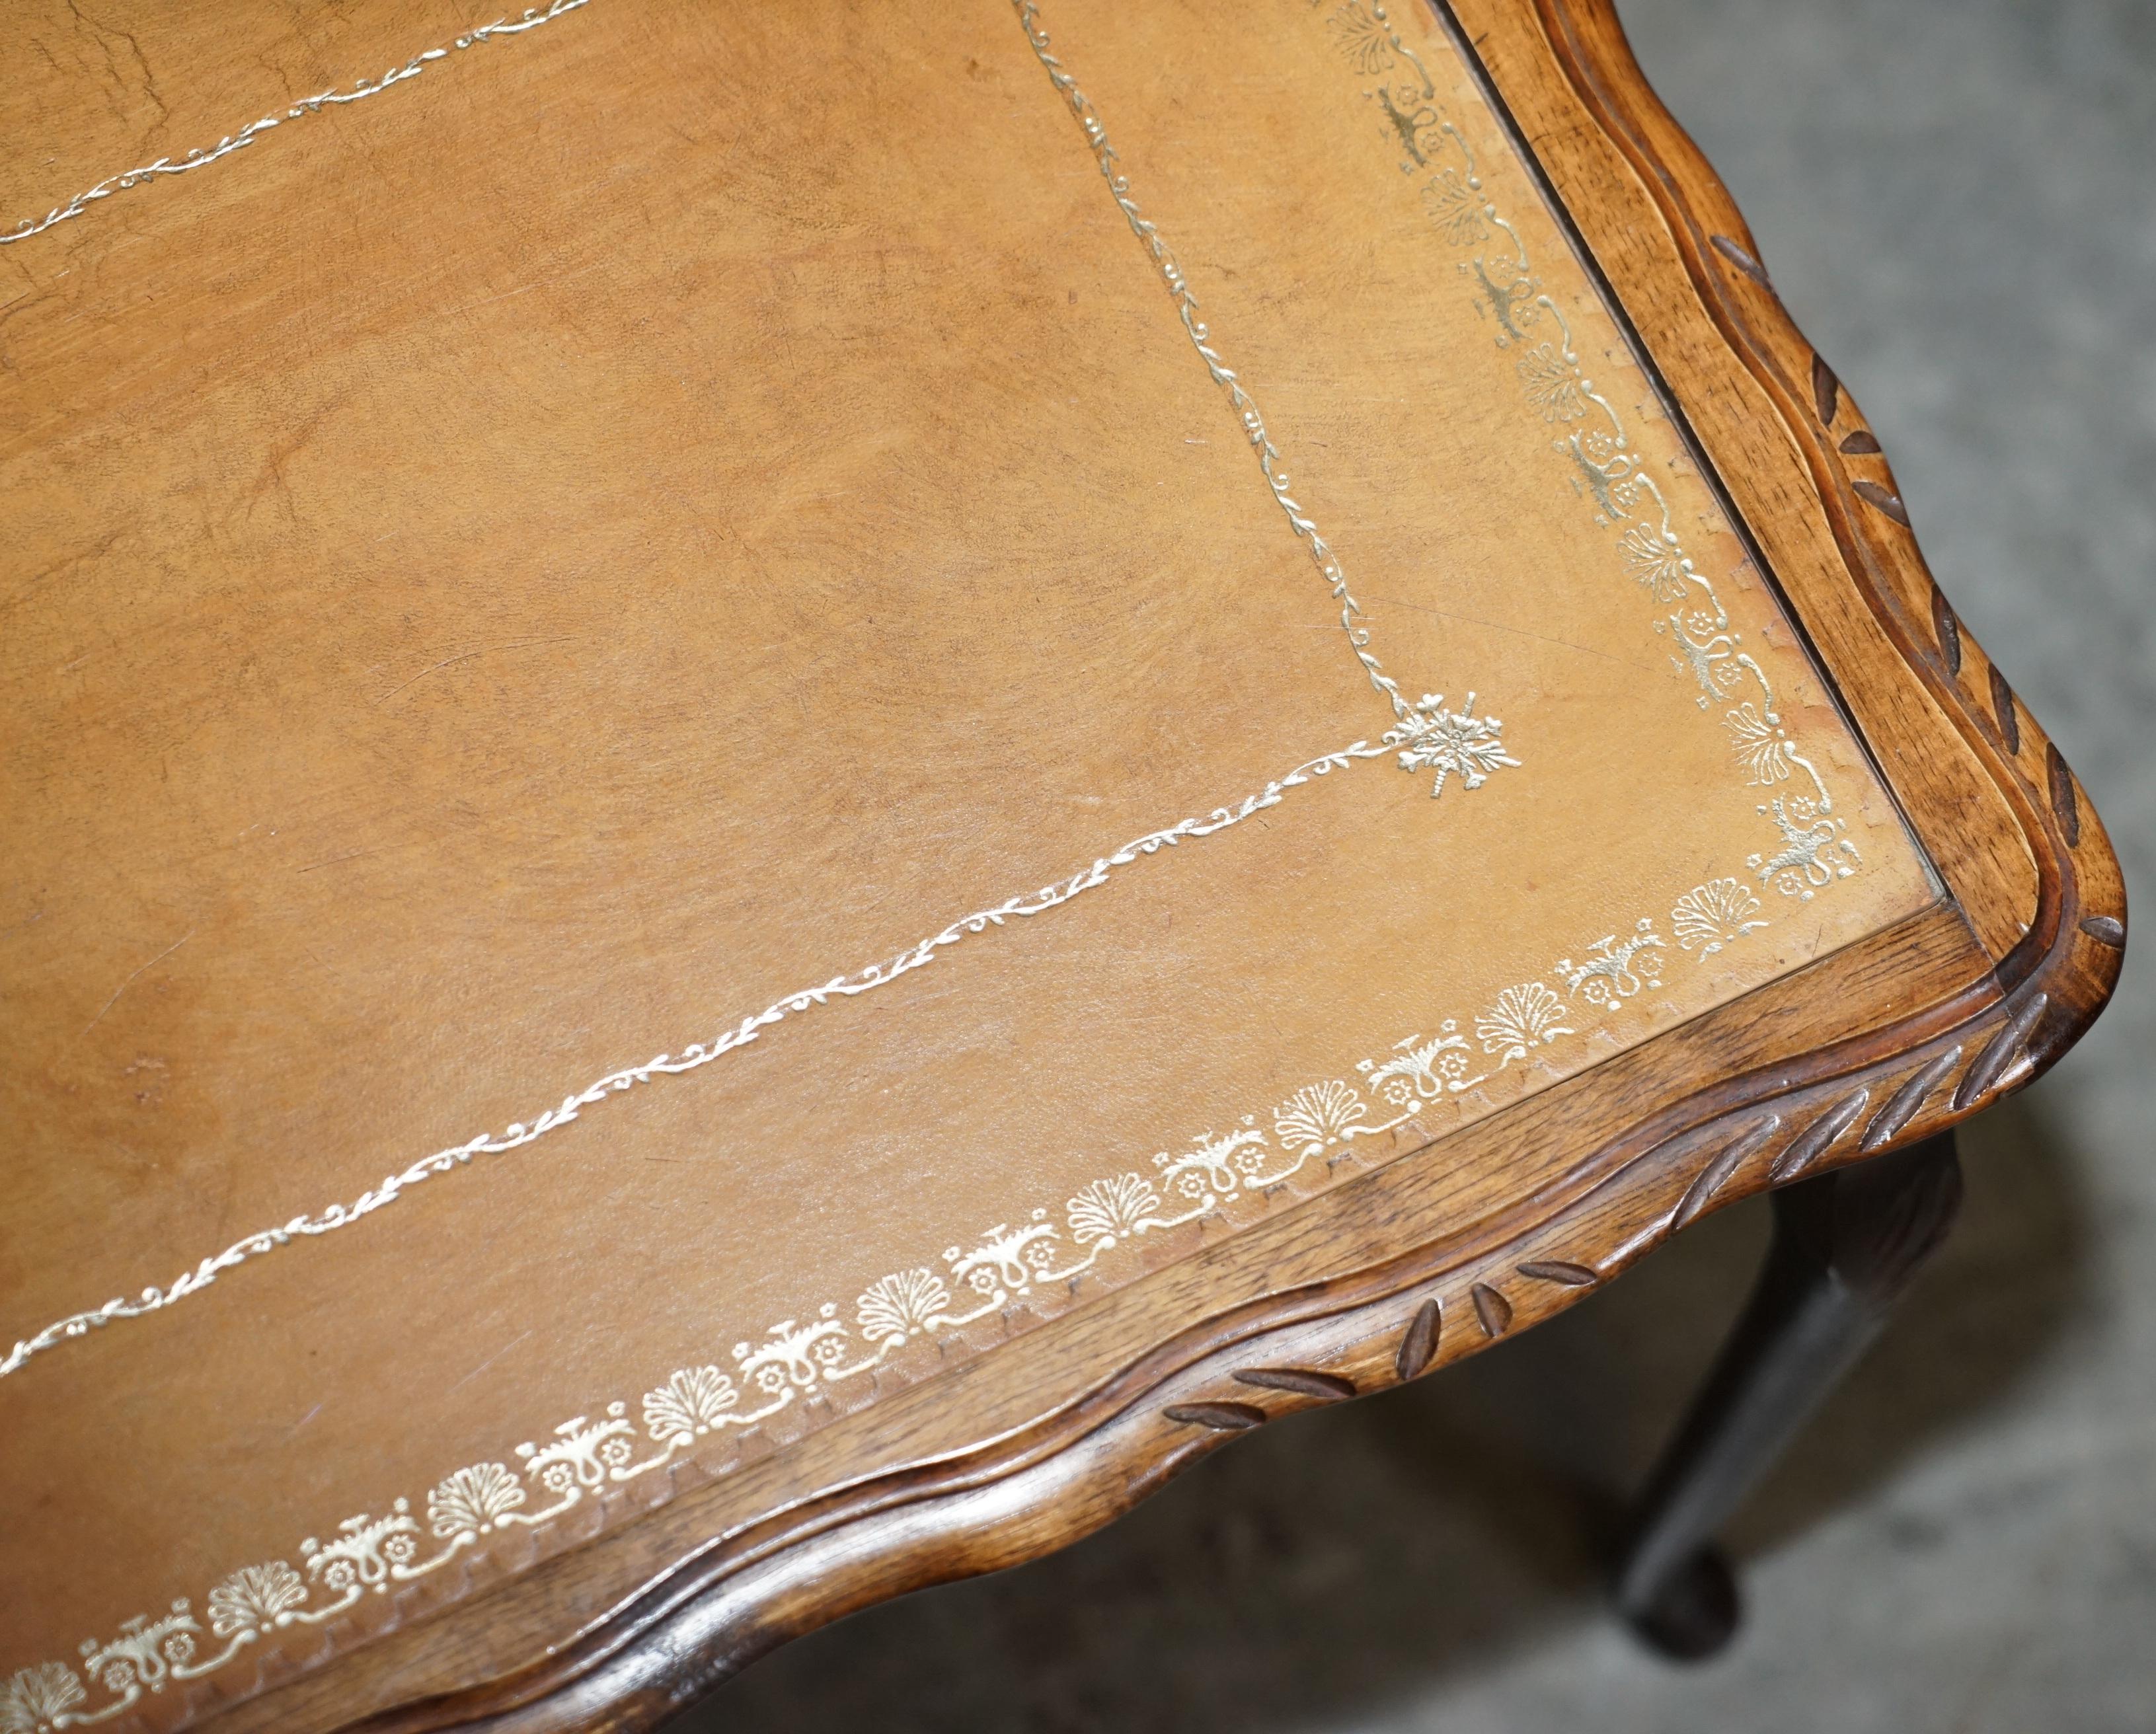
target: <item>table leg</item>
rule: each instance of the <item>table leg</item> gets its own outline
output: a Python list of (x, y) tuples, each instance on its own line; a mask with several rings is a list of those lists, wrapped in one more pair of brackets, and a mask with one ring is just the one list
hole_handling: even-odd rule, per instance
[(1722, 1647), (1737, 1628), (1740, 1604), (1734, 1578), (1711, 1538), (1882, 1328), (1892, 1302), (1948, 1232), (1961, 1199), (1962, 1181), (1951, 1132), (1889, 1155), (1791, 1185), (1774, 1193), (1775, 1237), (1752, 1297), (1687, 1415), (1648, 1480), (1614, 1578), (1618, 1610), (1650, 1644), (1672, 1658), (1700, 1659)]

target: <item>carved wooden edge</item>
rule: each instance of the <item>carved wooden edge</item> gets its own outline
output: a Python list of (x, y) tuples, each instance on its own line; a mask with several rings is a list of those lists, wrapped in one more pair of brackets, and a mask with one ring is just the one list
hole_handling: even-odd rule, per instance
[[(1727, 192), (1643, 80), (1607, 0), (1532, 0), (1551, 53), (1590, 117), (1630, 162), (1667, 222), (1687, 272), (1727, 345), (1763, 387), (1795, 439), (1856, 590), (2003, 792), (2026, 834), (2041, 886), (2035, 917), (1983, 988), (1787, 1067), (1719, 1085), (1710, 1116), (1644, 1147), (1636, 1126), (1580, 1164), (1560, 1203), (1510, 1235), (1424, 1245), (1368, 1269), (1204, 1319), (1048, 1418), (974, 1450), (838, 1489), (706, 1546), (540, 1663), (480, 1687), (390, 1708), (354, 1726), (374, 1734), (468, 1726), (517, 1731), (649, 1729), (777, 1644), (893, 1594), (1039, 1557), (1111, 1521), (1198, 1455), (1280, 1417), (1421, 1377), (1571, 1305), (1712, 1208), (1940, 1131), (2044, 1071), (2092, 1021), (2116, 982), (2126, 931), (2123, 884), (2106, 836), (2063, 759), (1956, 616), (1921, 559), (1880, 445), (1830, 367), (1797, 332)], [(1682, 1103), (1648, 1123), (1682, 1125)]]
[(1024, 1562), (1075, 1541), (1126, 1511), (1188, 1463), (1228, 1439), (1298, 1412), (1414, 1380), (1546, 1319), (1617, 1275), (1707, 1211), (1774, 1186), (1931, 1136), (2030, 1080), (2060, 1053), (2061, 1008), (2038, 988), (2000, 1002), (1916, 1047), (1752, 1099), (1608, 1168), (1556, 1213), (1461, 1257), (1456, 1243), (1419, 1247), (1378, 1266), (1203, 1321), (1051, 1418), (976, 1450), (842, 1489), (710, 1546), (613, 1612), (598, 1630), (535, 1667), (470, 1692), (398, 1707), (357, 1725), (372, 1734), (469, 1726), (538, 1734), (542, 1731), (649, 1729), (779, 1643), (901, 1592)]
[(616, 1611), (601, 1629), (536, 1667), (475, 1692), (397, 1708), (357, 1725), (371, 1734), (470, 1726), (535, 1734), (543, 1731), (648, 1729), (778, 1644), (894, 1593), (1032, 1559), (1080, 1538), (1121, 1515), (1182, 1467), (1229, 1439), (1300, 1412), (1417, 1379), (1550, 1316), (1614, 1277), (1711, 1208), (1936, 1133), (2036, 1075), (2054, 1055), (2055, 1003), (2041, 990), (2010, 1000), (1916, 1049), (1763, 1099), (1666, 1140), (1637, 1160), (1613, 1168), (1558, 1214), (1464, 1259), (1450, 1246), (1419, 1247), (1377, 1267), (1202, 1322), (1054, 1418), (973, 1452), (837, 1492), (708, 1548)]

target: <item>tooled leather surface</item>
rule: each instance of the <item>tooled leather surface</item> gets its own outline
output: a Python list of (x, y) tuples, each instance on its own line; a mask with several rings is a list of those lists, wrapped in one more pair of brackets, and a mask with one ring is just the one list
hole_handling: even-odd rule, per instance
[[(6, 650), (30, 749), (12, 758), (8, 1113), (26, 1130), (0, 1259), (5, 1335), (175, 1273), (203, 1254), (824, 978), (1392, 724), (1342, 641), (1332, 604), (1021, 28), (1006, 11), (877, 17), (809, 42), (794, 20), (588, 8), (522, 43), (59, 230), (3, 342), (19, 431), (0, 451), (23, 533), (6, 559), (20, 607)], [(702, 1072), (612, 1102), (529, 1151), (462, 1167), (372, 1219), (231, 1272), (183, 1306), (66, 1343), (0, 1382), (11, 1503), (0, 1573), (28, 1586), (0, 1668), (76, 1660), (145, 1614), (271, 1560), (332, 1598), (298, 1544), (404, 1497), (429, 1550), (428, 1489), (623, 1400), (642, 1457), (660, 1451), (639, 1393), (707, 1366), (758, 1401), (742, 1345), (836, 1307), (851, 1365), (874, 1350), (855, 1298), (884, 1275), (923, 1269), (971, 1310), (958, 1254), (1044, 1211), (1064, 1269), (1086, 1254), (1067, 1200), (1242, 1128), (1286, 1164), (1303, 1147), (1282, 1111), (1320, 1085), (1424, 1138), (1912, 911), (1933, 895), (1900, 826), (1443, 43), (1404, 23), (1592, 383), (1615, 408), (1858, 844), (1856, 874), (1788, 897), (1747, 869), (1775, 832), (1743, 742), (1679, 665), (1657, 601), (1559, 445), (1573, 423), (1550, 322), (1507, 343), (1472, 268), (1498, 244), (1438, 227), (1439, 145), (1382, 115), (1370, 49), (1312, 18), (1276, 38), (1191, 11), (1125, 19), (1074, 5), (1044, 21), (1091, 97), (1362, 598), (1373, 644), (1411, 694), (1476, 690), (1518, 762), (1473, 791), (1368, 760), (860, 1002), (819, 1009)], [(995, 1310), (969, 1327), (922, 1329), (857, 1380), (811, 1379), (757, 1429), (720, 1426), (684, 1450), (716, 1465), (1002, 1336)], [(1371, 1074), (1456, 1020), (1473, 1065), (1493, 1062), (1476, 1014), (1536, 981), (1582, 1026), (1455, 1095), (1434, 1057), (1398, 1105)], [(214, 43), (146, 18), (137, 35), (203, 111), (239, 78), (246, 17)], [(1768, 925), (1684, 947), (1674, 905), (1725, 877), (1749, 885)], [(1125, 1244), (1027, 1306), (1054, 1311), (1194, 1241)], [(385, 1593), (331, 1627), (268, 1633), (246, 1657), (362, 1641), (400, 1606)], [(1387, 1146), (1341, 1123), (1287, 1180), (1291, 1197)], [(1646, 919), (1660, 973), (1565, 975)], [(57, 75), (5, 184), (90, 103)], [(408, 46), (434, 20), (387, 7), (346, 19)], [(1269, 1202), (1224, 1191), (1215, 1233)]]

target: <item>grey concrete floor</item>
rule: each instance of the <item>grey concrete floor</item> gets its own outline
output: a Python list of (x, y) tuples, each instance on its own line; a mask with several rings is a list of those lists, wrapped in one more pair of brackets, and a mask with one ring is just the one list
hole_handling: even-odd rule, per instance
[[(2050, 1077), (1964, 1136), (1970, 1196), (1963, 1224), (1895, 1327), (1736, 1526), (1750, 1620), (1732, 1651), (1698, 1669), (1673, 1670), (1639, 1653), (1603, 1613), (1589, 1536), (1641, 1472), (1742, 1295), (1766, 1228), (1756, 1203), (1712, 1219), (1566, 1318), (1424, 1384), (1267, 1429), (1210, 1460), (1111, 1530), (1036, 1566), (894, 1603), (806, 1639), (755, 1668), (681, 1725), (689, 1734), (999, 1730), (1142, 1734), (1727, 1730), (1754, 1734), (2099, 1734), (2156, 1729), (2156, 968), (2137, 954), (2107, 1017)], [(1782, 294), (1879, 428), (1941, 582), (2082, 775), (2127, 861), (2131, 898), (2156, 906), (2156, 4), (2143, 0), (1621, 0), (1647, 71), (1735, 189)]]

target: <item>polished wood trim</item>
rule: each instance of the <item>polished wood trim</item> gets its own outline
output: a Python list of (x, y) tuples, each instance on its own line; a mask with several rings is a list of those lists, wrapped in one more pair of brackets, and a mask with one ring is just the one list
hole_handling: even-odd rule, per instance
[(1616, 295), (1773, 575), (1816, 645), (1945, 884), (1939, 906), (1470, 1127), (1217, 1244), (1198, 1241), (1128, 1288), (701, 1485), (465, 1600), (236, 1706), (218, 1723), (229, 1730), (645, 1729), (783, 1639), (902, 1591), (1033, 1558), (1105, 1524), (1198, 1455), (1278, 1416), (1416, 1377), (1561, 1311), (1707, 1210), (1761, 1189), (1933, 1135), (2041, 1073), (2088, 1026), (2116, 982), (2126, 931), (2122, 880), (2099, 818), (2060, 756), (1930, 577), (1883, 455), (1845, 386), (1797, 332), (1728, 194), (1642, 80), (1607, 0), (1456, 0), (1457, 23)]

